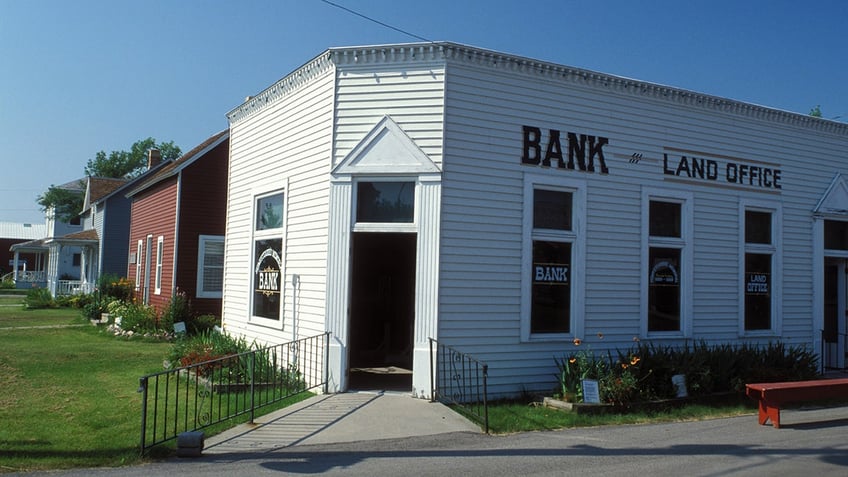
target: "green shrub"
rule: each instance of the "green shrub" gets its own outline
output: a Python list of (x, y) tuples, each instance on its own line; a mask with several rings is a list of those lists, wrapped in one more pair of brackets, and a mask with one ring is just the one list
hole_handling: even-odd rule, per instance
[(97, 287), (102, 297), (109, 297), (127, 302), (132, 301), (135, 285), (126, 278), (111, 274), (105, 274), (99, 278)]
[(15, 289), (15, 285), (14, 280), (10, 279), (8, 279), (0, 281), (0, 289)]
[[(558, 371), (558, 393), (579, 386), (579, 379), (597, 379), (602, 401), (623, 404), (631, 402), (673, 398), (677, 396), (671, 377), (680, 373), (685, 376), (688, 395), (699, 396), (721, 393), (743, 392), (746, 383), (812, 379), (818, 375), (817, 356), (803, 346), (788, 346), (782, 343), (770, 343), (766, 345), (744, 344), (727, 344), (709, 345), (704, 342), (675, 347), (637, 342), (633, 347), (624, 351), (619, 350), (615, 359), (610, 355), (605, 359), (580, 351), (555, 360)], [(582, 389), (576, 394), (582, 397)]]
[(146, 305), (114, 300), (108, 306), (109, 313), (114, 315), (114, 319), (121, 318), (120, 328), (127, 331), (140, 332), (158, 331), (160, 329), (156, 313), (154, 308)]
[(208, 314), (193, 317), (186, 322), (187, 332), (190, 335), (195, 335), (203, 332), (210, 331), (217, 327), (221, 327), (221, 319), (219, 316)]
[(171, 297), (160, 318), (160, 325), (163, 329), (172, 330), (174, 323), (181, 322), (188, 323), (192, 317), (191, 305), (189, 300), (184, 292), (177, 290)]
[(55, 301), (49, 291), (44, 288), (33, 288), (27, 292), (24, 302), (26, 308), (31, 309), (54, 308), (56, 307)]

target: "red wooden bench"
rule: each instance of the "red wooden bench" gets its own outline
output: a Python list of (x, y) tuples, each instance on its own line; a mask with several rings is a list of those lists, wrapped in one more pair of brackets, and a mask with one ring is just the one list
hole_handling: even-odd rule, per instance
[(821, 379), (823, 380), (746, 384), (746, 394), (751, 398), (759, 402), (759, 424), (764, 425), (770, 419), (775, 429), (780, 427), (780, 410), (785, 404), (817, 400), (848, 399), (848, 379)]

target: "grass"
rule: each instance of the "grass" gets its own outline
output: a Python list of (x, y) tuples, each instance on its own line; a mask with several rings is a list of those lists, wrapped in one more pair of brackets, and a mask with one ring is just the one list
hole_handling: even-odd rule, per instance
[[(78, 310), (66, 309), (25, 310), (22, 306), (0, 306), (0, 473), (69, 468), (131, 465), (143, 461), (139, 454), (141, 395), (137, 392), (139, 376), (162, 370), (162, 362), (170, 347), (168, 343), (117, 339), (87, 324)], [(716, 406), (692, 405), (655, 412), (591, 415), (566, 412), (515, 402), (499, 401), (490, 406), (490, 426), (493, 433), (504, 434), (524, 431), (558, 429), (581, 426), (593, 426), (712, 418), (751, 413), (753, 408), (747, 402)], [(66, 324), (86, 324), (86, 326), (55, 328), (20, 328), (30, 326), (61, 325)], [(207, 435), (224, 430), (237, 422), (232, 421), (206, 430)], [(266, 412), (292, 403), (284, 402), (261, 410)], [(168, 452), (172, 445), (159, 447), (156, 456)], [(15, 304), (14, 299), (1, 298), (0, 305)]]
[(648, 423), (653, 422), (672, 422), (727, 417), (749, 414), (755, 411), (755, 405), (752, 400), (749, 404), (742, 396), (737, 400), (720, 402), (712, 405), (700, 404), (688, 404), (678, 407), (671, 407), (658, 410), (629, 412), (625, 413), (603, 413), (599, 414), (579, 413), (548, 408), (536, 403), (509, 401), (499, 401), (489, 405), (489, 422), (491, 433), (502, 434), (539, 430), (553, 430), (566, 428)]
[[(139, 454), (141, 396), (137, 391), (140, 376), (162, 370), (162, 362), (170, 347), (170, 343), (118, 339), (91, 326), (52, 328), (12, 328), (50, 324), (86, 323), (75, 309), (26, 310), (21, 307), (0, 307), (0, 386), (0, 473), (83, 467), (116, 466), (136, 464), (142, 460)], [(223, 430), (226, 426), (221, 426), (206, 433)]]

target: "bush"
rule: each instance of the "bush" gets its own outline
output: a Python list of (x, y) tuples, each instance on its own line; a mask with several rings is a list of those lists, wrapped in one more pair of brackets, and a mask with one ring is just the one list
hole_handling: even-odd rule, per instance
[(14, 280), (10, 279), (8, 279), (0, 281), (0, 289), (15, 289), (15, 285)]
[(132, 301), (135, 285), (126, 278), (117, 276), (113, 274), (106, 274), (101, 276), (98, 282), (98, 289), (103, 299), (109, 297), (127, 302)]
[(29, 309), (55, 308), (56, 305), (54, 300), (48, 289), (43, 288), (33, 288), (27, 292), (24, 302), (26, 308)]
[(167, 306), (163, 312), (160, 321), (160, 325), (163, 329), (172, 330), (174, 323), (181, 322), (188, 323), (192, 316), (190, 302), (183, 291), (177, 290), (170, 298)]
[[(733, 345), (729, 344), (709, 345), (704, 342), (678, 347), (638, 343), (626, 351), (618, 351), (615, 359), (610, 353), (605, 360), (582, 350), (555, 360), (558, 370), (559, 391), (564, 397), (567, 390), (576, 389), (575, 396), (582, 397), (582, 379), (598, 379), (602, 401), (626, 405), (631, 402), (675, 398), (676, 391), (671, 379), (673, 375), (685, 375), (688, 394), (693, 397), (721, 393), (743, 392), (746, 383), (812, 379), (818, 375), (817, 356), (803, 346), (792, 347), (781, 343), (770, 343), (765, 346), (749, 344)], [(575, 345), (579, 345), (581, 340), (575, 340)]]
[(116, 318), (121, 317), (120, 328), (127, 331), (139, 332), (156, 331), (160, 329), (156, 313), (154, 308), (146, 305), (114, 300), (108, 304), (106, 309)]
[(199, 334), (204, 332), (211, 331), (216, 327), (221, 327), (221, 318), (217, 316), (209, 314), (204, 315), (200, 315), (192, 318), (186, 322), (187, 329), (187, 333), (191, 335)]

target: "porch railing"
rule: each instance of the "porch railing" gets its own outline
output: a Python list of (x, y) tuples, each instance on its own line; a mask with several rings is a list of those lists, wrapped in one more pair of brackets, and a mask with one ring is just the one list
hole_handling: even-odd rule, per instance
[(431, 381), (431, 395), (433, 400), (457, 406), (465, 413), (478, 421), (484, 427), (485, 433), (489, 433), (487, 388), (488, 370), (488, 365), (476, 359), (449, 346), (441, 344), (436, 340), (430, 337)]
[(244, 415), (249, 415), (250, 423), (254, 421), (256, 411), (263, 407), (317, 388), (327, 391), (329, 331), (320, 335), (164, 371), (141, 377), (138, 391), (142, 394), (141, 425), (141, 451), (177, 438), (183, 432), (196, 431)]
[(56, 295), (71, 295), (91, 293), (94, 291), (94, 284), (90, 283), (84, 283), (79, 280), (57, 280), (57, 288)]

